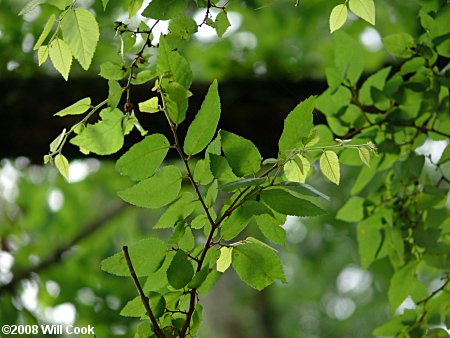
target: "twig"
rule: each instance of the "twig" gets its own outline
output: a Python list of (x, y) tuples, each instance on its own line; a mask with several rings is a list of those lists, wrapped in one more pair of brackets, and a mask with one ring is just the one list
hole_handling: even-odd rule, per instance
[(129, 270), (132, 278), (137, 289), (142, 302), (146, 310), (147, 314), (151, 321), (153, 325), (154, 332), (158, 338), (164, 338), (165, 336), (160, 327), (152, 311), (150, 306), (148, 297), (144, 293), (142, 287), (136, 274), (130, 258), (127, 245), (122, 247), (122, 248)]

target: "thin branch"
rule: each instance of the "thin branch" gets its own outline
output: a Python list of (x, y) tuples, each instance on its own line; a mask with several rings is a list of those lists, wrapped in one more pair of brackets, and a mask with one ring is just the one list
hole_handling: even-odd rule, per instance
[(82, 228), (82, 230), (66, 243), (59, 246), (45, 258), (35, 265), (18, 271), (10, 282), (4, 285), (0, 286), (0, 293), (7, 291), (13, 291), (19, 282), (30, 277), (34, 273), (40, 272), (60, 262), (64, 254), (76, 244), (89, 237), (104, 226), (112, 219), (122, 212), (127, 208), (126, 204), (122, 203), (117, 205), (106, 212), (100, 217), (92, 221)]
[(164, 338), (165, 336), (158, 323), (151, 309), (148, 297), (145, 295), (141, 285), (137, 276), (130, 258), (127, 246), (123, 246), (122, 249), (132, 278), (137, 289), (142, 302), (146, 310), (147, 314), (153, 325), (154, 332), (158, 338)]

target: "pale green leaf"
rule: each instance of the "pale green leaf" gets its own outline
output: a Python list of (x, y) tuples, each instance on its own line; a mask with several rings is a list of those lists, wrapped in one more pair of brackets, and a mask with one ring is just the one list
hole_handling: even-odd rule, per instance
[(261, 290), (273, 283), (277, 279), (283, 282), (286, 282), (283, 270), (281, 263), (274, 250), (263, 244), (252, 242), (246, 242), (246, 243), (235, 245), (232, 252), (232, 263), (233, 267), (240, 278), (242, 280), (250, 286), (258, 290)]
[(153, 97), (143, 102), (141, 102), (138, 104), (140, 112), (153, 113), (161, 111), (158, 103), (158, 97)]
[(108, 155), (117, 152), (123, 145), (124, 141), (124, 137), (122, 128), (123, 114), (119, 109), (112, 109), (106, 108), (99, 113), (102, 120), (93, 125), (90, 124), (85, 128), (75, 137), (71, 139), (71, 143), (80, 147), (88, 151), (90, 151), (99, 155)]
[(186, 7), (186, 0), (153, 0), (143, 12), (142, 15), (149, 18), (161, 20), (168, 20), (174, 18), (178, 16), (183, 12)]
[(330, 33), (332, 33), (337, 30), (343, 26), (347, 19), (348, 13), (347, 7), (345, 4), (341, 4), (334, 7), (330, 15), (329, 20)]
[(352, 12), (356, 15), (373, 25), (375, 25), (375, 5), (373, 0), (349, 0), (349, 7)]
[(256, 146), (250, 141), (233, 133), (221, 130), (223, 131), (220, 131), (222, 147), (228, 162), (236, 175), (241, 177), (244, 176), (257, 173), (260, 168), (262, 158)]
[(129, 203), (140, 207), (153, 208), (159, 208), (172, 202), (178, 195), (181, 188), (181, 184), (182, 176), (180, 171), (176, 166), (170, 165), (162, 168), (153, 176), (142, 181), (129, 188), (118, 192), (119, 197)]
[(167, 271), (167, 278), (169, 283), (172, 287), (176, 289), (180, 289), (187, 285), (192, 279), (194, 275), (194, 271), (193, 267), (188, 258), (185, 252), (181, 250), (178, 250), (171, 263)]
[(370, 151), (366, 148), (358, 148), (358, 153), (360, 158), (363, 163), (369, 167), (370, 167)]
[(40, 46), (37, 53), (38, 55), (38, 65), (40, 66), (48, 59), (49, 53), (49, 48), (46, 44), (45, 46)]
[(185, 153), (191, 156), (196, 154), (203, 150), (210, 142), (214, 136), (220, 116), (221, 109), (220, 108), (220, 100), (218, 92), (218, 87), (217, 80), (214, 80), (210, 87), (198, 113), (188, 129), (183, 148)]
[(232, 259), (232, 255), (233, 247), (222, 247), (220, 250), (220, 256), (216, 263), (217, 265), (217, 271), (221, 272), (225, 272), (229, 267), (231, 265)]
[(108, 82), (108, 106), (113, 109), (117, 107), (120, 101), (122, 96), (123, 90), (118, 81), (110, 80)]
[(99, 75), (104, 78), (108, 80), (121, 80), (126, 74), (127, 70), (122, 66), (108, 61), (109, 62), (102, 63), (100, 66), (100, 71)]
[(320, 168), (324, 176), (328, 178), (329, 180), (339, 186), (340, 176), (340, 168), (338, 156), (335, 152), (328, 150), (323, 152), (320, 158)]
[(264, 190), (261, 194), (262, 200), (273, 209), (276, 211), (285, 215), (304, 216), (316, 216), (324, 214), (326, 212), (311, 202), (297, 197), (288, 192), (281, 189), (275, 188), (277, 189), (270, 189)]
[(156, 73), (156, 69), (146, 69), (148, 70), (144, 70), (136, 74), (135, 79), (134, 77), (131, 81), (131, 84), (136, 85), (138, 85), (146, 83), (156, 78), (158, 74)]
[(69, 163), (66, 157), (61, 154), (57, 154), (54, 160), (55, 165), (58, 170), (63, 177), (68, 181), (69, 179)]
[(279, 154), (284, 157), (290, 151), (300, 147), (303, 145), (303, 138), (308, 138), (313, 127), (313, 117), (312, 113), (315, 105), (315, 97), (313, 96), (297, 105), (291, 113), (287, 117), (284, 122), (284, 128), (279, 141)]
[[(156, 271), (162, 264), (166, 254), (166, 243), (159, 239), (155, 238), (147, 238), (133, 244), (128, 247), (128, 252), (137, 276), (147, 276)], [(115, 275), (122, 276), (131, 276), (125, 257), (122, 251), (102, 261), (101, 266), (102, 270)]]
[(54, 114), (54, 116), (58, 116), (60, 117), (68, 115), (77, 115), (85, 113), (87, 110), (91, 108), (91, 99), (88, 97), (82, 99), (63, 109)]
[(28, 1), (28, 2), (21, 10), (18, 14), (20, 16), (30, 13), (32, 11), (38, 6), (46, 2), (44, 1), (46, 0), (30, 0), (32, 1)]
[(62, 132), (50, 143), (50, 152), (53, 153), (57, 151), (62, 141), (63, 140), (66, 133), (66, 129), (64, 128)]
[(71, 4), (73, 0), (46, 0), (45, 3), (56, 7), (57, 8), (61, 10), (64, 10)]
[(365, 199), (357, 196), (354, 196), (349, 199), (339, 210), (335, 218), (341, 220), (348, 222), (356, 222), (362, 220), (364, 216), (364, 211), (363, 206)]
[[(335, 64), (344, 78), (349, 80), (351, 84), (357, 85), (356, 84), (364, 69), (364, 54), (360, 43), (354, 38), (341, 30), (339, 30), (333, 34), (335, 42), (334, 52), (335, 56)], [(339, 107), (335, 107), (334, 113), (337, 112)]]
[(52, 63), (55, 68), (63, 77), (67, 82), (72, 62), (72, 55), (71, 51), (69, 47), (65, 41), (57, 38), (50, 43), (49, 48), (49, 53), (50, 59)]
[(310, 162), (306, 158), (299, 154), (297, 154), (293, 159), (289, 161), (284, 165), (284, 169), (285, 175), (288, 180), (293, 182), (304, 183), (310, 169)]
[(319, 130), (315, 129), (313, 129), (310, 136), (307, 139), (305, 143), (305, 147), (311, 147), (317, 144), (320, 140), (320, 134)]
[(83, 69), (88, 70), (95, 52), (99, 37), (99, 27), (94, 15), (86, 9), (80, 8), (75, 8), (75, 9), (67, 11), (62, 20), (61, 21), (61, 28), (64, 39), (68, 44), (74, 57), (78, 60)]
[(135, 15), (142, 6), (143, 2), (143, 0), (131, 0), (129, 1), (128, 10), (128, 17), (131, 18)]
[(189, 65), (188, 61), (184, 57), (180, 55), (178, 51), (171, 49), (169, 45), (165, 36), (161, 34), (159, 42), (156, 70), (157, 74), (161, 75), (166, 74), (174, 81), (186, 88), (189, 88), (192, 82), (192, 72)]
[(219, 14), (217, 15), (215, 21), (209, 25), (214, 28), (215, 28), (217, 34), (219, 38), (223, 36), (223, 35), (231, 24), (230, 23), (227, 14), (226, 10), (221, 10)]
[(44, 41), (47, 37), (51, 30), (56, 20), (56, 18), (54, 14), (53, 14), (49, 16), (49, 17), (44, 28), (37, 41), (33, 48), (33, 50), (38, 50), (41, 46)]
[(208, 155), (205, 159), (198, 160), (195, 166), (194, 173), (194, 181), (201, 185), (207, 185), (211, 183), (213, 181), (214, 177), (211, 172), (210, 165), (210, 160)]
[(116, 169), (122, 174), (130, 176), (131, 179), (136, 180), (141, 180), (151, 176), (163, 161), (170, 147), (170, 143), (164, 135), (160, 134), (153, 134), (148, 136), (141, 141), (135, 144), (123, 155), (119, 159), (116, 164)]

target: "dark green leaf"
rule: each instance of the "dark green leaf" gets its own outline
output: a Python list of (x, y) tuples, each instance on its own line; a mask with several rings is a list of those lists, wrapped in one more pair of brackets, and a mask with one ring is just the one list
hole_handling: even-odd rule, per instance
[(186, 0), (153, 0), (145, 9), (142, 14), (143, 16), (154, 19), (163, 20), (168, 20), (174, 18), (178, 16), (183, 12), (186, 7)]
[(171, 286), (176, 289), (181, 289), (187, 285), (191, 281), (194, 274), (194, 269), (185, 252), (181, 250), (178, 250), (173, 259), (167, 271), (167, 275), (168, 281)]

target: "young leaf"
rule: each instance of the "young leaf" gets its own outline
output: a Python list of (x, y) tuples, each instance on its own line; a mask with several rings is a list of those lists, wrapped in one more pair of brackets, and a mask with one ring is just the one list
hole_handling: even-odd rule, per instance
[(38, 50), (38, 65), (40, 66), (48, 59), (49, 53), (49, 47), (45, 45), (46, 46), (40, 46)]
[(153, 0), (145, 9), (142, 14), (143, 16), (154, 19), (161, 20), (168, 20), (174, 18), (178, 16), (183, 12), (186, 7), (186, 0)]
[(34, 10), (35, 8), (41, 4), (45, 3), (45, 0), (31, 0), (24, 6), (18, 14), (20, 16), (27, 14)]
[(56, 20), (56, 18), (54, 14), (52, 14), (48, 19), (44, 28), (36, 43), (33, 48), (33, 50), (38, 50), (41, 46), (44, 41), (47, 37), (51, 30)]
[(259, 171), (262, 158), (256, 146), (251, 141), (232, 133), (223, 130), (220, 131), (222, 147), (228, 162), (236, 175), (241, 177), (247, 175), (254, 174)]
[(157, 97), (153, 97), (143, 102), (140, 102), (138, 105), (141, 112), (151, 113), (155, 113), (160, 111), (160, 108), (158, 103), (158, 99)]
[(363, 163), (369, 167), (370, 167), (370, 153), (368, 149), (364, 147), (362, 148), (358, 148), (358, 153), (360, 158)]
[(325, 214), (325, 211), (309, 201), (299, 198), (284, 190), (277, 188), (269, 189), (265, 190), (260, 194), (263, 200), (267, 205), (276, 211), (285, 215), (290, 215), (303, 217), (304, 216), (316, 216), (320, 215)]
[(116, 108), (118, 105), (120, 101), (123, 92), (122, 88), (119, 83), (119, 82), (113, 80), (109, 80), (108, 83), (108, 106), (112, 109)]
[(50, 152), (53, 153), (57, 151), (66, 133), (66, 129), (64, 128), (62, 132), (50, 143)]
[(302, 140), (308, 137), (313, 127), (313, 118), (312, 114), (315, 104), (315, 97), (311, 95), (311, 97), (297, 105), (293, 111), (288, 115), (284, 122), (284, 128), (279, 141), (279, 155), (285, 156), (287, 152), (300, 147), (303, 145)]
[(317, 144), (320, 140), (320, 134), (319, 130), (315, 129), (313, 129), (310, 136), (307, 139), (305, 143), (305, 147), (311, 147)]
[(352, 12), (356, 15), (373, 25), (375, 25), (375, 8), (374, 1), (372, 0), (349, 0), (349, 7)]
[(57, 154), (54, 161), (56, 167), (62, 176), (68, 181), (69, 179), (69, 163), (66, 157), (61, 154)]
[(225, 272), (229, 267), (231, 265), (232, 259), (232, 255), (233, 247), (222, 247), (220, 250), (220, 256), (216, 263), (217, 265), (217, 271), (221, 272)]
[(232, 263), (233, 267), (240, 278), (242, 280), (250, 286), (260, 291), (278, 279), (286, 284), (286, 282), (282, 266), (275, 252), (269, 247), (263, 244), (252, 242), (246, 242), (246, 243), (235, 245), (232, 252)]
[(182, 177), (181, 173), (177, 167), (171, 165), (164, 167), (153, 176), (142, 181), (129, 188), (118, 192), (119, 197), (129, 203), (140, 207), (153, 208), (159, 208), (172, 202), (178, 195), (181, 188), (181, 181)]
[(141, 141), (135, 144), (123, 155), (119, 159), (116, 164), (116, 169), (122, 174), (130, 176), (131, 179), (136, 180), (141, 180), (151, 176), (163, 161), (170, 147), (170, 143), (164, 135), (160, 134), (153, 134), (148, 136)]
[(88, 151), (90, 151), (99, 155), (108, 155), (117, 152), (123, 145), (124, 139), (122, 127), (123, 113), (118, 109), (112, 109), (107, 108), (102, 110), (100, 113), (101, 121), (93, 125), (89, 125), (85, 128), (75, 137), (70, 142)]
[[(137, 276), (148, 276), (157, 270), (162, 264), (166, 254), (166, 243), (159, 239), (155, 238), (148, 238), (140, 241), (129, 246), (129, 255)], [(123, 251), (103, 260), (101, 265), (102, 270), (115, 275), (122, 276), (130, 276), (129, 270)]]
[(294, 159), (287, 162), (284, 166), (285, 175), (288, 180), (293, 182), (304, 183), (306, 179), (308, 173), (310, 169), (310, 162), (304, 157), (299, 154), (294, 157)]
[(323, 153), (320, 158), (320, 168), (325, 177), (327, 177), (329, 180), (339, 186), (340, 176), (340, 169), (338, 155), (334, 152), (326, 149)]
[(50, 59), (52, 63), (55, 68), (63, 77), (67, 82), (72, 62), (72, 55), (71, 51), (69, 47), (65, 41), (57, 38), (50, 43), (49, 48), (49, 53)]
[(329, 20), (330, 33), (332, 33), (342, 27), (347, 19), (348, 12), (347, 7), (345, 4), (341, 4), (334, 7), (330, 15)]
[(198, 113), (188, 129), (183, 148), (185, 153), (191, 156), (196, 154), (203, 150), (211, 141), (215, 133), (220, 116), (220, 100), (218, 92), (218, 87), (217, 80), (214, 80), (210, 87)]
[(85, 113), (90, 107), (91, 109), (91, 99), (88, 97), (82, 99), (63, 109), (54, 114), (54, 116), (60, 116), (60, 117), (68, 115), (77, 115)]
[(194, 270), (192, 265), (188, 259), (186, 253), (182, 250), (178, 250), (171, 263), (167, 271), (167, 278), (169, 283), (173, 288), (177, 289), (181, 289), (185, 286), (191, 281), (194, 274)]
[(82, 8), (76, 8), (73, 10), (68, 10), (61, 21), (61, 27), (64, 39), (68, 44), (72, 52), (73, 56), (77, 59), (84, 70), (88, 69), (90, 65), (96, 49), (97, 43), (99, 39), (99, 26), (93, 14), (87, 10)]

